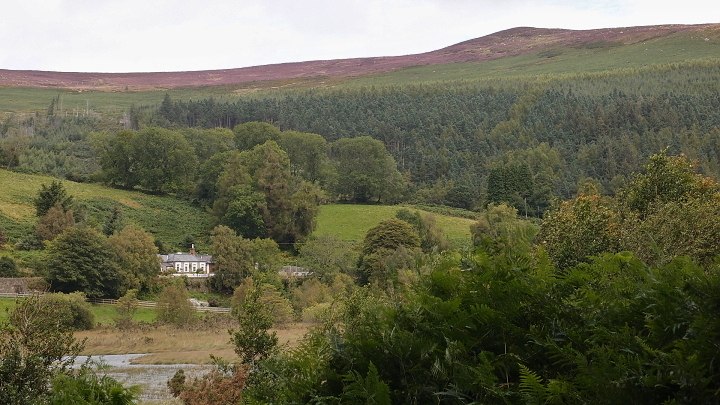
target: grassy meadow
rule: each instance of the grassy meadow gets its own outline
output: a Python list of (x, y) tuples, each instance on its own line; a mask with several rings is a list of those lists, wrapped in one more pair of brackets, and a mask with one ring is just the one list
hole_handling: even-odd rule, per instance
[[(200, 249), (204, 248), (202, 239), (196, 237), (205, 234), (210, 230), (210, 220), (206, 211), (199, 207), (171, 196), (166, 197), (150, 195), (134, 191), (115, 189), (92, 183), (77, 183), (65, 180), (60, 180), (67, 191), (83, 209), (87, 215), (89, 225), (95, 227), (100, 226), (111, 209), (116, 206), (121, 207), (124, 224), (137, 226), (151, 233), (158, 239), (173, 246), (178, 244), (186, 234), (195, 235)], [(15, 242), (27, 233), (32, 231), (32, 227), (36, 220), (33, 200), (43, 184), (48, 185), (56, 179), (48, 176), (32, 175), (0, 170), (0, 209), (0, 226), (3, 227), (11, 242)]]
[[(317, 219), (318, 225), (314, 233), (316, 235), (329, 234), (334, 235), (343, 240), (356, 243), (360, 243), (364, 240), (367, 230), (375, 226), (383, 219), (394, 218), (399, 208), (406, 208), (415, 211), (412, 207), (404, 206), (362, 205), (346, 204), (330, 204), (322, 205)], [(437, 214), (433, 214), (438, 226), (443, 229), (447, 238), (451, 240), (470, 240), (470, 226), (475, 220)]]
[[(200, 249), (204, 248), (204, 241), (197, 236), (208, 234), (211, 224), (207, 212), (199, 207), (171, 196), (154, 196), (135, 191), (122, 190), (91, 183), (77, 183), (60, 179), (68, 192), (87, 212), (90, 226), (100, 226), (108, 212), (116, 205), (122, 209), (125, 224), (141, 227), (166, 243), (178, 244), (186, 234), (195, 235)], [(36, 220), (33, 200), (43, 184), (48, 185), (56, 179), (48, 176), (32, 175), (0, 170), (0, 218), (0, 224), (13, 242), (30, 232)], [(383, 219), (394, 217), (400, 206), (337, 204), (321, 205), (315, 235), (329, 233), (347, 241), (362, 242), (368, 229), (376, 225)], [(469, 226), (474, 220), (444, 215), (434, 214), (438, 227), (443, 229), (448, 239), (453, 240), (466, 239), (470, 237)]]

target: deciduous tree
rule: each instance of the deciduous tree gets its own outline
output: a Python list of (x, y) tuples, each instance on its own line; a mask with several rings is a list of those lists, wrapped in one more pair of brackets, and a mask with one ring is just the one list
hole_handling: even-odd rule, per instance
[(345, 200), (362, 203), (371, 201), (392, 203), (398, 199), (405, 189), (405, 182), (402, 176), (398, 171), (394, 160), (381, 141), (365, 136), (354, 138), (343, 138), (331, 144), (330, 151), (331, 160), (337, 173), (337, 182), (335, 193), (341, 200)]
[(36, 226), (36, 233), (40, 241), (51, 240), (61, 234), (74, 225), (75, 223), (72, 210), (64, 210), (60, 202), (57, 202), (54, 206), (49, 209), (42, 217), (40, 217)]
[(47, 277), (52, 289), (67, 293), (78, 291), (83, 292), (90, 297), (118, 297), (122, 282), (121, 278), (113, 264), (113, 252), (105, 237), (98, 232), (90, 228), (71, 228), (53, 240), (48, 246)]
[(252, 256), (252, 244), (249, 240), (237, 235), (233, 230), (225, 226), (220, 225), (214, 228), (210, 238), (211, 242), (211, 253), (215, 262), (215, 275), (210, 281), (212, 287), (215, 291), (225, 293), (231, 293), (241, 284), (244, 279), (252, 274), (254, 268), (254, 264)]
[(50, 381), (54, 375), (67, 371), (82, 348), (82, 344), (77, 343), (73, 336), (73, 331), (65, 322), (67, 314), (52, 302), (36, 296), (20, 301), (7, 320), (0, 325), (0, 399), (0, 403), (18, 405), (35, 405), (46, 398), (50, 390)]
[(158, 250), (154, 243), (154, 238), (144, 230), (132, 226), (128, 226), (115, 233), (107, 239), (113, 254), (114, 267), (121, 278), (121, 284), (118, 294), (123, 296), (129, 289), (147, 290), (153, 279), (159, 274), (160, 266), (157, 254)]

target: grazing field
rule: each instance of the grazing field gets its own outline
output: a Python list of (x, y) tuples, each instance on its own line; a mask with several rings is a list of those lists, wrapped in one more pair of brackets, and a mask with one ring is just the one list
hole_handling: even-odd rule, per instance
[[(90, 183), (80, 183), (64, 180), (60, 180), (67, 191), (86, 212), (89, 225), (94, 226), (101, 224), (113, 207), (119, 207), (122, 211), (125, 224), (138, 226), (154, 235), (157, 239), (172, 245), (178, 244), (185, 235), (204, 235), (210, 228), (209, 216), (206, 211), (185, 201), (178, 199), (173, 196), (154, 196), (135, 191), (121, 190)], [(35, 220), (35, 208), (32, 202), (43, 184), (47, 185), (58, 179), (47, 176), (24, 174), (4, 170), (0, 170), (0, 187), (3, 191), (0, 195), (0, 227), (3, 227), (12, 244), (31, 230)], [(198, 238), (198, 249), (204, 249), (203, 240)]]
[[(334, 235), (343, 240), (359, 243), (363, 241), (367, 230), (377, 225), (381, 220), (395, 217), (397, 211), (403, 207), (415, 211), (414, 207), (406, 206), (364, 205), (346, 204), (329, 204), (322, 205), (317, 220), (318, 224), (314, 234), (316, 235), (329, 234)], [(475, 220), (437, 214), (433, 214), (438, 226), (443, 229), (447, 238), (453, 241), (470, 239), (470, 226)]]

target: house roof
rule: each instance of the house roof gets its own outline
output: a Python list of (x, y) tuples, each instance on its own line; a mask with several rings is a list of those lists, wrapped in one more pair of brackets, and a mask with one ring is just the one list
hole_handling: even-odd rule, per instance
[(173, 254), (163, 255), (159, 255), (163, 263), (186, 262), (203, 262), (207, 263), (212, 262), (212, 256), (210, 255), (194, 254), (178, 252)]

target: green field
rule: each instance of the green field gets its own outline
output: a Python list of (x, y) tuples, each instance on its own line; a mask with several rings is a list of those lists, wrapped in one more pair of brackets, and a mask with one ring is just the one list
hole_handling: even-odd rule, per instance
[[(394, 217), (399, 208), (408, 208), (414, 211), (413, 207), (399, 206), (367, 205), (336, 204), (322, 205), (318, 219), (318, 225), (314, 233), (315, 235), (328, 234), (334, 235), (343, 240), (357, 243), (362, 242), (368, 229), (377, 225), (381, 220)], [(443, 229), (447, 238), (451, 240), (470, 240), (470, 226), (475, 220), (436, 214), (431, 214), (435, 217), (437, 226)]]
[[(61, 180), (67, 191), (83, 209), (87, 215), (87, 221), (90, 226), (96, 227), (101, 225), (110, 210), (117, 205), (123, 211), (124, 224), (137, 226), (151, 233), (158, 239), (171, 245), (178, 245), (185, 235), (194, 235), (198, 241), (199, 248), (203, 248), (203, 236), (210, 230), (210, 222), (207, 212), (201, 208), (171, 196), (155, 196), (133, 191), (114, 189), (97, 184), (72, 182)], [(35, 220), (35, 211), (33, 200), (43, 184), (49, 185), (55, 179), (48, 176), (31, 175), (0, 170), (0, 223), (11, 242), (15, 242), (31, 230)]]
[[(212, 226), (206, 210), (171, 196), (164, 197), (106, 187), (99, 184), (79, 183), (63, 180), (64, 187), (87, 212), (89, 226), (100, 226), (105, 217), (114, 205), (122, 208), (125, 224), (141, 227), (166, 243), (177, 246), (185, 235), (195, 235), (200, 250), (207, 248), (205, 238)], [(0, 170), (0, 218), (0, 223), (13, 244), (31, 230), (36, 220), (33, 199), (43, 184), (49, 185), (55, 179), (48, 176), (32, 175)], [(321, 205), (315, 235), (330, 233), (344, 240), (358, 242), (362, 241), (368, 229), (376, 225), (383, 219), (394, 217), (400, 206), (337, 204)], [(470, 238), (469, 226), (474, 220), (444, 215), (434, 214), (438, 227), (443, 229), (449, 240), (465, 240)]]

